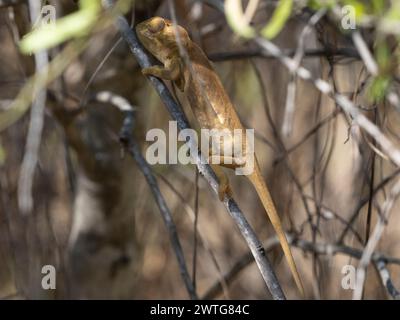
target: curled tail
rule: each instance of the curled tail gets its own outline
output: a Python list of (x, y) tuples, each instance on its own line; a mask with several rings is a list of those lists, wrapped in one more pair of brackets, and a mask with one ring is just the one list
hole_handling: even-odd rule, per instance
[(251, 175), (247, 176), (255, 188), (260, 199), (273, 226), (275, 230), (292, 274), (295, 281), (297, 287), (303, 298), (304, 296), (304, 291), (300, 277), (289, 246), (287, 239), (284, 232), (280, 218), (278, 215), (269, 191), (263, 178), (259, 167), (256, 160), (255, 163), (254, 171)]

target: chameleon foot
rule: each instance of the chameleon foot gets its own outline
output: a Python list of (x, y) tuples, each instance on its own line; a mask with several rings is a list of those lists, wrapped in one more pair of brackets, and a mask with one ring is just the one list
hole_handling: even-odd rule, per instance
[(223, 201), (225, 196), (225, 194), (230, 197), (232, 196), (232, 191), (229, 185), (230, 184), (220, 184), (218, 190), (218, 196), (220, 201)]

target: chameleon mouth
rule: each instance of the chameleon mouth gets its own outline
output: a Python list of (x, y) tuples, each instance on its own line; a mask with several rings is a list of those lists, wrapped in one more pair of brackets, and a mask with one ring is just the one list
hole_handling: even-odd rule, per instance
[(148, 30), (144, 29), (137, 28), (137, 30), (136, 32), (139, 39), (142, 44), (143, 44), (145, 38), (146, 39), (153, 39), (152, 35)]

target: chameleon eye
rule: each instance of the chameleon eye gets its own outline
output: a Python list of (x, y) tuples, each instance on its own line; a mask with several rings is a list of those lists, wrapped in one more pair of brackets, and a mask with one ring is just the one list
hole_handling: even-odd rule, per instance
[(156, 18), (152, 20), (149, 26), (149, 31), (152, 33), (156, 33), (164, 29), (165, 25), (165, 23), (164, 19), (160, 18)]

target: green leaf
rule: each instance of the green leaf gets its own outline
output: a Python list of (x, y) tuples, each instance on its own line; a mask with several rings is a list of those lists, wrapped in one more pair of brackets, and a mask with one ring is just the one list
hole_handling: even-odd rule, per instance
[(78, 11), (57, 20), (54, 25), (44, 25), (32, 31), (23, 38), (20, 43), (20, 49), (22, 53), (29, 54), (33, 53), (53, 47), (75, 37), (83, 36), (88, 33), (93, 25), (97, 20), (98, 14), (101, 9), (101, 4), (100, 0), (82, 0), (79, 2), (80, 8)]
[(20, 43), (20, 49), (22, 53), (28, 54), (38, 52), (38, 51), (48, 49), (64, 42), (76, 36), (82, 36), (89, 32), (90, 28), (97, 19), (93, 12), (88, 10), (84, 10), (69, 15), (57, 21), (56, 26), (43, 26), (35, 30), (24, 37)]
[(391, 55), (392, 55), (390, 50), (386, 42), (382, 41), (378, 41), (377, 44), (375, 52), (376, 59), (380, 69), (382, 70), (388, 67), (390, 63)]
[(372, 0), (372, 9), (375, 14), (382, 14), (384, 12), (385, 8), (385, 1), (383, 0)]
[(393, 2), (393, 3), (391, 7), (387, 13), (386, 12), (385, 18), (399, 21), (400, 19), (400, 2)]
[(388, 90), (391, 82), (390, 77), (386, 76), (377, 76), (379, 77), (374, 78), (370, 86), (369, 85), (368, 95), (370, 100), (377, 103), (381, 102), (385, 97)]
[(308, 6), (312, 9), (316, 11), (323, 8), (332, 9), (336, 4), (337, 6), (337, 1), (335, 0), (309, 0), (308, 2)]
[(0, 142), (0, 166), (4, 165), (6, 158), (6, 153), (2, 144), (1, 145), (1, 140)]
[(291, 14), (293, 6), (293, 0), (281, 0), (276, 8), (270, 21), (261, 31), (262, 36), (268, 39), (271, 39), (277, 36), (284, 26)]
[(81, 10), (87, 10), (85, 9), (96, 11), (100, 9), (101, 7), (101, 1), (99, 0), (80, 0), (79, 2), (79, 6)]

